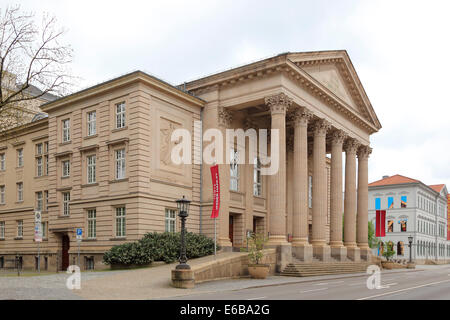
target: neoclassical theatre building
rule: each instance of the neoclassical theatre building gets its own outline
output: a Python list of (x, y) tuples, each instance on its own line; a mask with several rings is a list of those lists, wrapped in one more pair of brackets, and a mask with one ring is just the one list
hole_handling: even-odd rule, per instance
[[(0, 266), (4, 266), (18, 255), (26, 268), (36, 268), (37, 245), (34, 241), (34, 210), (43, 212), (44, 241), (40, 245), (41, 269), (64, 270), (68, 265), (77, 263), (78, 246), (75, 233), (76, 228), (83, 228), (83, 238), (80, 244), (81, 267), (85, 269), (103, 268), (102, 254), (114, 245), (139, 239), (147, 232), (179, 231), (175, 200), (184, 195), (192, 201), (187, 225), (188, 230), (214, 237), (214, 221), (210, 218), (212, 205), (212, 188), (209, 164), (173, 164), (169, 153), (176, 143), (171, 140), (172, 131), (181, 127), (191, 132), (193, 154), (200, 154), (210, 142), (201, 142), (202, 136), (195, 128), (199, 120), (203, 132), (210, 128), (221, 129), (225, 138), (227, 129), (279, 129), (278, 141), (268, 140), (268, 151), (271, 143), (279, 146), (279, 170), (273, 175), (261, 175), (261, 165), (259, 159), (239, 165), (235, 160), (240, 157), (236, 143), (229, 151), (224, 143), (224, 154), (230, 155), (231, 163), (219, 164), (221, 204), (217, 225), (218, 241), (223, 250), (244, 247), (250, 231), (268, 235), (268, 246), (278, 248), (278, 267), (282, 268), (294, 258), (304, 261), (337, 259), (357, 261), (369, 258), (368, 233), (368, 158), (371, 152), (370, 135), (378, 131), (381, 126), (346, 51), (323, 51), (283, 54), (186, 83), (175, 87), (145, 73), (137, 71), (42, 105), (41, 109), (49, 116), (9, 131), (0, 143)], [(248, 156), (248, 139), (244, 150)]]

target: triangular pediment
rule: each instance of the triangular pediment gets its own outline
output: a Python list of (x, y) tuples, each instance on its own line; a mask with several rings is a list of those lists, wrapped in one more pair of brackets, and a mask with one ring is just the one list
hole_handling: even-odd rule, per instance
[(346, 51), (323, 51), (321, 52), (314, 52), (292, 53), (288, 54), (288, 59), (294, 63), (347, 105), (352, 111), (368, 121), (376, 127), (381, 128), (379, 121), (375, 113), (356, 73)]

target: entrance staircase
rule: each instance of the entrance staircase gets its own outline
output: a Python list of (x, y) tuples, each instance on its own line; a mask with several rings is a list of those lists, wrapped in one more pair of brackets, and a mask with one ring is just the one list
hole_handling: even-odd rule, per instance
[(365, 273), (370, 263), (366, 261), (357, 262), (347, 261), (338, 261), (333, 259), (329, 262), (323, 262), (315, 258), (314, 257), (312, 263), (306, 263), (299, 260), (293, 257), (293, 262), (287, 265), (281, 273), (282, 276), (305, 277), (312, 276), (329, 275), (338, 274), (359, 273)]

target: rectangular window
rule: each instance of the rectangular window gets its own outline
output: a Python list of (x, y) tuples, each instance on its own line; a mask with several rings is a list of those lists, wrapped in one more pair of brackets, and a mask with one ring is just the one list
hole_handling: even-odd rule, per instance
[(1, 153), (3, 154), (0, 154), (0, 170), (2, 171), (6, 170), (6, 162), (5, 153)]
[(401, 227), (401, 232), (407, 232), (407, 222), (406, 220), (402, 220), (400, 223)]
[(381, 198), (375, 198), (375, 210), (381, 210)]
[(70, 141), (70, 119), (66, 119), (62, 121), (62, 142), (66, 142)]
[(49, 156), (47, 155), (44, 156), (45, 160), (45, 174), (48, 175), (49, 171)]
[(239, 191), (239, 166), (238, 164), (239, 154), (237, 150), (233, 148), (233, 149), (230, 150), (230, 190), (235, 191)]
[(42, 192), (36, 192), (36, 210), (38, 211), (42, 211), (43, 209), (43, 196)]
[(254, 196), (261, 196), (262, 194), (262, 183), (261, 168), (261, 164), (259, 158), (255, 158), (254, 161), (254, 187), (253, 192)]
[(4, 221), (0, 221), (0, 239), (4, 239), (5, 237), (5, 223)]
[(407, 208), (407, 196), (401, 196), (401, 208)]
[(64, 192), (62, 193), (63, 199), (63, 215), (65, 216), (69, 216), (70, 214), (70, 208), (69, 204), (70, 200), (70, 192)]
[(66, 161), (62, 161), (62, 177), (69, 177), (70, 175), (70, 161), (68, 160), (64, 160)]
[(5, 186), (3, 185), (1, 186), (0, 187), (0, 204), (5, 204)]
[(388, 228), (386, 229), (388, 229), (387, 232), (394, 232), (394, 221), (392, 220), (388, 220), (388, 225), (387, 223)]
[(40, 143), (36, 145), (36, 155), (42, 155), (43, 153), (43, 145), (44, 144)]
[(388, 209), (393, 209), (394, 207), (394, 198), (392, 197), (388, 197)]
[(16, 184), (17, 186), (17, 201), (23, 201), (23, 182), (20, 182)]
[(114, 209), (116, 214), (115, 216), (116, 220), (116, 237), (125, 237), (126, 235), (126, 220), (125, 215), (126, 217), (125, 207), (118, 207)]
[(44, 176), (43, 175), (43, 160), (42, 162), (43, 158), (41, 157), (37, 157), (36, 160), (36, 171), (37, 171), (36, 173), (38, 177)]
[(88, 270), (94, 270), (95, 263), (94, 262), (94, 258), (93, 256), (91, 257), (85, 257), (85, 269)]
[(87, 113), (87, 124), (88, 136), (92, 136), (96, 134), (96, 111), (92, 111), (92, 112)]
[(18, 149), (17, 152), (17, 166), (19, 167), (23, 167), (23, 149)]
[(87, 236), (89, 237), (87, 238), (96, 238), (96, 209), (91, 209), (87, 211), (88, 232)]
[(116, 129), (123, 128), (124, 128), (126, 124), (125, 117), (126, 113), (125, 112), (125, 102), (121, 102), (121, 103), (116, 104)]
[(48, 211), (48, 205), (49, 197), (49, 193), (47, 189), (45, 192), (44, 190), (45, 198), (45, 210)]
[(17, 223), (17, 236), (18, 238), (22, 238), (23, 236), (23, 220), (18, 220)]
[(41, 223), (42, 233), (42, 238), (47, 238), (47, 222), (43, 222)]
[(44, 153), (48, 153), (49, 151), (49, 142), (47, 141), (45, 142), (44, 143)]
[(126, 172), (125, 153), (125, 149), (115, 150), (115, 179), (117, 180), (126, 178), (125, 177)]
[(87, 157), (87, 182), (88, 184), (95, 183), (96, 181), (96, 155), (92, 155)]
[(172, 209), (166, 209), (165, 212), (165, 231), (168, 232), (176, 232), (176, 211)]

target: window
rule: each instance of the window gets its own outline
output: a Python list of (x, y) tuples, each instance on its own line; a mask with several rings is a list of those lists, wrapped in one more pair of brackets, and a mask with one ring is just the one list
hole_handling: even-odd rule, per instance
[(66, 142), (70, 141), (70, 119), (66, 119), (62, 121), (62, 142)]
[(1, 186), (0, 187), (0, 204), (5, 204), (5, 186), (3, 185)]
[(261, 168), (261, 164), (259, 158), (255, 158), (254, 161), (254, 188), (253, 192), (254, 196), (261, 196), (262, 194), (262, 185)]
[(397, 244), (397, 255), (402, 256), (404, 255), (404, 243), (401, 241), (400, 240)]
[(96, 156), (94, 155), (92, 155), (87, 157), (87, 182), (88, 184), (95, 183), (96, 181)]
[(17, 152), (17, 166), (19, 167), (23, 167), (23, 149), (18, 149)]
[(401, 228), (401, 232), (407, 232), (407, 220), (404, 220), (400, 221)]
[(117, 207), (116, 209), (115, 207), (116, 215), (116, 237), (125, 237), (126, 235), (126, 224), (125, 215), (126, 215), (125, 211), (125, 207)]
[(239, 168), (238, 161), (239, 155), (237, 150), (233, 148), (233, 149), (230, 150), (230, 190), (234, 191), (238, 191), (239, 189)]
[(44, 144), (40, 143), (36, 145), (36, 155), (42, 155), (43, 153), (43, 145)]
[(85, 269), (88, 270), (94, 270), (94, 265), (95, 265), (94, 261), (94, 257), (92, 256), (90, 257), (85, 257)]
[(126, 116), (125, 111), (125, 102), (121, 102), (121, 103), (116, 104), (116, 129), (123, 128), (124, 128), (126, 124), (125, 117)]
[(17, 200), (18, 202), (23, 201), (23, 182), (19, 182), (18, 184), (17, 182)]
[(126, 168), (125, 157), (125, 149), (120, 149), (115, 151), (115, 179), (117, 180), (126, 178), (125, 177)]
[(312, 208), (312, 176), (309, 176), (308, 179), (308, 204), (309, 208)]
[(381, 198), (375, 198), (375, 210), (381, 210)]
[(47, 222), (42, 222), (41, 224), (42, 234), (42, 238), (47, 238)]
[(38, 211), (42, 211), (43, 209), (43, 196), (42, 192), (36, 192), (36, 210)]
[(36, 173), (38, 177), (44, 176), (43, 175), (43, 158), (41, 157), (37, 157), (36, 160), (37, 173)]
[(4, 239), (5, 237), (5, 223), (4, 221), (0, 221), (0, 239)]
[(176, 211), (172, 209), (166, 209), (165, 212), (165, 231), (168, 232), (176, 232)]
[(22, 238), (23, 236), (23, 220), (18, 220), (17, 223), (17, 236), (18, 238)]
[(62, 177), (69, 177), (70, 175), (70, 161), (68, 160), (64, 160), (66, 161), (62, 161)]
[(49, 171), (49, 156), (47, 155), (44, 156), (45, 160), (45, 174), (48, 175)]
[(69, 205), (70, 199), (70, 192), (64, 192), (62, 193), (63, 199), (63, 215), (66, 216), (70, 215), (70, 209)]
[(392, 197), (388, 197), (388, 209), (393, 209), (394, 207), (394, 198)]
[(96, 134), (96, 111), (92, 111), (92, 112), (87, 113), (87, 124), (88, 136), (92, 136)]
[(87, 212), (88, 231), (88, 235), (87, 233), (88, 238), (96, 238), (96, 209), (89, 209)]
[(45, 198), (45, 210), (48, 211), (48, 205), (49, 197), (49, 193), (47, 189), (45, 192), (44, 190)]
[(394, 221), (392, 220), (388, 220), (388, 228), (387, 232), (394, 232)]
[(45, 142), (44, 143), (44, 153), (48, 153), (49, 151), (49, 142), (47, 141)]
[(5, 153), (1, 153), (0, 156), (0, 170), (2, 171), (6, 170), (6, 162)]

